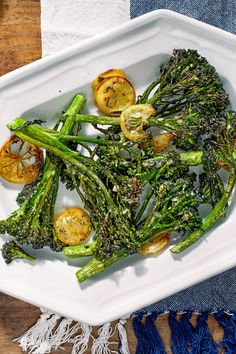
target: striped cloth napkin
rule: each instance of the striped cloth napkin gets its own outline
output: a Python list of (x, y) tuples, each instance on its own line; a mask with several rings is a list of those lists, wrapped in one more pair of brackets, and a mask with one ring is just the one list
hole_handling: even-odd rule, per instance
[[(155, 326), (154, 321), (158, 315), (169, 312), (169, 324), (171, 331), (171, 342), (172, 352), (177, 354), (186, 353), (218, 353), (219, 349), (213, 339), (207, 327), (206, 320), (209, 313), (214, 312), (217, 320), (224, 329), (224, 337), (220, 345), (224, 347), (227, 353), (236, 353), (236, 267), (221, 274), (138, 311), (135, 315), (134, 322), (134, 331), (138, 339), (137, 353), (141, 354), (158, 353), (166, 353), (164, 346)], [(169, 9), (192, 17), (236, 34), (236, 0), (147, 0), (118, 0), (114, 1), (106, 0), (41, 0), (41, 23), (43, 56), (48, 55), (98, 33), (104, 32), (132, 18), (157, 9)], [(87, 350), (92, 328), (85, 324), (74, 324), (70, 319), (63, 319), (60, 323), (59, 316), (45, 312), (34, 327), (28, 330), (19, 340), (21, 347), (25, 350), (30, 349), (32, 353), (42, 354), (48, 353), (53, 349), (57, 348), (67, 341), (71, 341), (73, 345), (72, 354), (83, 353)], [(109, 350), (109, 338), (113, 331), (110, 324), (106, 324), (99, 329), (97, 339), (93, 338), (92, 353), (130, 353), (128, 346), (124, 323), (124, 318), (118, 322), (116, 328), (119, 334), (119, 343), (117, 351)], [(199, 313), (197, 326), (193, 327), (189, 320), (193, 312)], [(175, 315), (179, 312), (183, 313), (181, 320), (177, 320)], [(194, 349), (189, 350), (189, 343), (194, 343)], [(147, 317), (144, 325), (142, 320), (143, 316)]]

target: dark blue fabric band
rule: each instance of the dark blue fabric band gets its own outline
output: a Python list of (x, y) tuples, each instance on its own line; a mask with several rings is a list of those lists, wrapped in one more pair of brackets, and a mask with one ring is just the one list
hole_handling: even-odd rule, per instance
[(178, 312), (190, 311), (195, 312), (210, 312), (222, 309), (228, 312), (236, 312), (236, 268), (232, 269), (227, 271), (210, 279), (200, 283), (178, 293), (151, 305), (139, 311), (140, 314), (144, 314), (156, 311), (161, 313), (172, 310)]
[[(192, 287), (139, 311), (139, 314), (152, 312), (178, 311), (195, 311), (202, 312), (222, 309), (234, 312), (236, 311), (236, 267), (230, 270)], [(130, 11), (131, 18), (137, 17), (145, 13), (158, 9), (167, 9), (172, 10), (197, 19), (236, 34), (236, 0), (197, 0), (193, 1), (183, 0), (131, 0)]]
[(236, 0), (169, 0), (131, 0), (130, 5), (130, 14), (131, 18), (137, 17), (145, 13), (158, 9), (169, 9), (194, 18), (212, 25), (234, 33), (236, 33)]

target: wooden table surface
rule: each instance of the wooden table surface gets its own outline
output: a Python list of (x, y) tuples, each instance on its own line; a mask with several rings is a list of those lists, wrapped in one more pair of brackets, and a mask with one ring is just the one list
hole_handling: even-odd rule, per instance
[[(40, 0), (0, 0), (0, 75), (4, 74), (33, 61), (41, 57), (40, 9)], [(0, 293), (0, 354), (17, 354), (21, 352), (16, 342), (11, 341), (23, 333), (36, 322), (40, 314), (40, 310), (34, 306), (28, 304), (8, 296), (4, 294)], [(166, 344), (167, 352), (171, 353), (169, 346), (169, 338), (170, 334), (167, 322), (167, 316), (161, 316), (157, 321), (157, 326), (162, 337)], [(215, 339), (218, 340), (222, 337), (222, 331), (211, 315), (208, 322)], [(128, 332), (128, 336), (131, 354), (135, 353), (136, 341), (132, 329), (131, 319), (126, 326)], [(68, 354), (71, 352), (71, 346), (68, 344), (64, 346), (65, 350), (59, 349), (53, 352)], [(94, 335), (97, 329), (95, 327)], [(92, 351), (88, 350), (87, 354)]]

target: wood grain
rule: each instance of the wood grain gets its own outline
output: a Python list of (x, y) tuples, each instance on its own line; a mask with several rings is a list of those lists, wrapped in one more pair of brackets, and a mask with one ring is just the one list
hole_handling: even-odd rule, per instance
[[(29, 63), (41, 57), (40, 11), (40, 0), (0, 0), (0, 76), (19, 67)], [(18, 354), (22, 352), (18, 345), (13, 339), (18, 337), (36, 322), (40, 315), (40, 310), (34, 306), (28, 304), (1, 293), (0, 294), (0, 353), (5, 354)], [(160, 334), (166, 345), (167, 353), (171, 353), (169, 343), (170, 333), (168, 325), (168, 315), (158, 317), (156, 324)], [(126, 325), (131, 354), (135, 353), (136, 341), (132, 328), (132, 320), (129, 320)], [(222, 330), (211, 315), (208, 322), (208, 324), (217, 342), (222, 336)], [(71, 345), (66, 343), (64, 350), (59, 349), (53, 352), (60, 354), (67, 354), (71, 353)], [(97, 336), (97, 328), (94, 328), (93, 336)], [(86, 352), (87, 354), (91, 353), (90, 347)], [(112, 340), (117, 340), (116, 334)]]
[(29, 63), (41, 57), (41, 45), (40, 22), (40, 5), (39, 0), (0, 0), (0, 76), (19, 67)]

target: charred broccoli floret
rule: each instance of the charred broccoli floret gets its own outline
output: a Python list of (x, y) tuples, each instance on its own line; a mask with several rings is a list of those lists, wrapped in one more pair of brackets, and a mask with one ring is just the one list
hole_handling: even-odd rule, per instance
[[(210, 131), (211, 132), (221, 124), (221, 113), (225, 110), (229, 103), (229, 98), (223, 88), (222, 82), (214, 67), (203, 57), (195, 50), (175, 49), (166, 65), (161, 65), (160, 75), (139, 97), (137, 101), (138, 105), (145, 105), (154, 107), (156, 112), (147, 119), (142, 116), (131, 114), (126, 123), (126, 130), (133, 129), (133, 135), (147, 138), (146, 129), (152, 126), (156, 126), (173, 134), (173, 143), (178, 147), (187, 150), (198, 149), (204, 135)], [(90, 122), (94, 124), (106, 124), (115, 126), (121, 123), (120, 118), (103, 117), (99, 123), (100, 117), (92, 116), (84, 116), (78, 115), (77, 120), (81, 122)], [(136, 129), (137, 134), (134, 134)]]
[(19, 247), (15, 241), (9, 241), (11, 242), (6, 242), (3, 246), (1, 250), (4, 261), (5, 259), (6, 264), (10, 264), (14, 259), (24, 259), (30, 261), (34, 261), (36, 258), (30, 255), (20, 247)]
[(214, 67), (208, 63), (206, 59), (198, 54), (196, 50), (177, 49), (173, 51), (171, 58), (166, 65), (161, 66), (160, 77), (146, 89), (143, 95), (139, 96), (138, 103), (147, 103), (151, 104), (156, 108), (157, 114), (157, 119), (156, 124), (161, 126), (164, 129), (172, 132), (175, 137), (174, 141), (177, 146), (186, 149), (196, 149), (199, 145), (199, 139), (210, 130), (219, 125), (221, 112), (224, 111), (229, 103), (229, 98), (223, 88), (222, 82)]
[[(211, 204), (213, 207), (211, 211), (204, 220), (201, 226), (185, 237), (185, 239), (171, 249), (172, 252), (179, 253), (194, 243), (206, 233), (210, 229), (215, 225), (217, 221), (224, 217), (227, 211), (229, 202), (236, 180), (236, 165), (234, 153), (235, 149), (236, 129), (236, 114), (233, 112), (226, 112), (224, 119), (224, 124), (222, 124), (221, 128), (217, 130), (207, 142), (207, 152), (204, 159), (209, 161), (209, 163), (204, 162), (205, 170), (208, 176), (208, 187)], [(228, 181), (226, 186), (223, 190), (222, 182), (219, 182), (218, 168), (213, 169), (212, 164), (218, 166), (217, 161), (222, 161), (227, 169), (228, 171)]]

